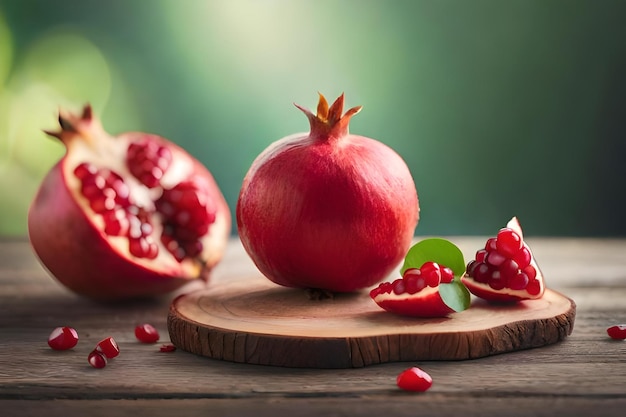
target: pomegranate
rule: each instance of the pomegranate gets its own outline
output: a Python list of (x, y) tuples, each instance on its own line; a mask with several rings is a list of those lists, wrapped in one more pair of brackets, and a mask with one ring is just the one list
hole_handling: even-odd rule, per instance
[(513, 217), (507, 224), (505, 228), (500, 229), (496, 237), (489, 238), (484, 248), (477, 251), (475, 259), (469, 262), (462, 280), (470, 292), (479, 297), (493, 302), (514, 302), (529, 299), (536, 299), (542, 297), (545, 288), (543, 276), (536, 262), (528, 245), (524, 242), (522, 229), (517, 218)]
[(104, 368), (107, 364), (108, 360), (104, 353), (100, 352), (96, 350), (94, 350), (89, 353), (88, 358), (88, 362), (93, 368), (100, 369)]
[(430, 375), (418, 367), (411, 367), (401, 372), (396, 378), (397, 386), (405, 391), (424, 392), (431, 388), (433, 381)]
[(157, 135), (133, 132), (114, 137), (106, 133), (88, 104), (79, 116), (61, 110), (59, 116), (60, 132), (45, 132), (60, 140), (66, 148), (66, 155), (48, 172), (28, 212), (28, 231), (32, 247), (41, 262), (58, 281), (78, 294), (94, 299), (111, 301), (129, 298), (154, 296), (170, 292), (197, 278), (208, 280), (209, 271), (221, 259), (230, 231), (231, 219), (227, 203), (209, 171), (180, 147)]
[(321, 290), (328, 292), (352, 292), (378, 283), (398, 265), (409, 247), (419, 218), (418, 196), (410, 171), (401, 157), (389, 147), (373, 139), (348, 133), (349, 121), (362, 107), (353, 107), (343, 114), (344, 98), (343, 94), (329, 107), (325, 97), (320, 94), (316, 115), (307, 109), (295, 104), (309, 119), (311, 132), (286, 137), (272, 144), (255, 159), (243, 181), (236, 210), (238, 232), (243, 246), (261, 272), (272, 281), (283, 286)]
[(402, 277), (390, 282), (385, 282), (370, 291), (371, 298), (384, 310), (401, 315), (417, 317), (444, 317), (456, 311), (444, 302), (439, 291), (440, 284), (451, 284), (454, 280), (454, 274), (451, 269), (433, 262), (426, 262), (419, 268), (410, 268), (405, 271)]
[(160, 335), (157, 329), (153, 326), (149, 324), (146, 323), (136, 326), (134, 332), (137, 340), (143, 343), (156, 343), (159, 339)]
[(101, 353), (108, 359), (112, 359), (118, 356), (120, 352), (119, 347), (116, 342), (112, 337), (108, 337), (98, 342), (94, 350)]
[(625, 324), (621, 324), (619, 325), (614, 325), (607, 328), (607, 334), (608, 334), (610, 338), (617, 340), (625, 340), (626, 338), (626, 326)]
[(63, 327), (58, 327), (53, 330), (48, 339), (48, 344), (52, 349), (57, 350), (66, 350), (71, 349), (77, 345), (79, 339), (77, 331), (71, 327), (65, 326)]

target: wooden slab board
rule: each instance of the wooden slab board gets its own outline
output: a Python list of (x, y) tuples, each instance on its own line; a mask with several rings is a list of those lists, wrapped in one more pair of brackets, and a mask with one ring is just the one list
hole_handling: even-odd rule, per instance
[(281, 287), (260, 276), (253, 279), (230, 282), (180, 296), (172, 302), (168, 316), (168, 329), (171, 342), (179, 348), (200, 355), (221, 360), (245, 363), (291, 367), (326, 368), (349, 368), (398, 361), (449, 360), (465, 360), (524, 349), (540, 347), (561, 341), (573, 331), (576, 308), (574, 301), (555, 291), (547, 290), (542, 299), (522, 302), (514, 305), (492, 305), (474, 298), (470, 308), (445, 318), (428, 319), (401, 317), (387, 312), (378, 307), (365, 291), (354, 294), (341, 294), (325, 299), (311, 299), (306, 291)]

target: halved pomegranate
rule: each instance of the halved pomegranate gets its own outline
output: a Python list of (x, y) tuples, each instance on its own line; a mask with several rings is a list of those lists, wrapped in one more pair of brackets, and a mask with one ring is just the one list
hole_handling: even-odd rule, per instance
[(513, 217), (507, 224), (505, 228), (501, 229), (496, 236), (488, 239), (484, 248), (477, 251), (475, 259), (469, 262), (462, 280), (470, 292), (479, 297), (489, 301), (500, 302), (513, 302), (530, 299), (536, 299), (542, 297), (545, 289), (544, 279), (541, 271), (535, 260), (529, 247), (524, 241), (523, 233), (517, 217)]
[(66, 154), (47, 174), (29, 210), (28, 229), (31, 245), (42, 263), (58, 281), (77, 293), (97, 300), (112, 300), (159, 295), (172, 291), (197, 278), (208, 279), (209, 270), (221, 259), (231, 229), (231, 216), (226, 201), (209, 171), (180, 147), (157, 135), (133, 132), (114, 137), (105, 132), (88, 104), (80, 116), (61, 111), (59, 116), (60, 132), (45, 132), (59, 139), (66, 147)]
[(383, 282), (377, 287), (370, 291), (371, 298), (384, 310), (400, 315), (416, 317), (443, 317), (456, 311), (445, 303), (440, 294), (440, 284), (451, 284), (454, 280), (454, 274), (451, 269), (433, 262), (426, 262), (419, 268), (410, 268), (405, 271), (402, 277), (392, 282)]

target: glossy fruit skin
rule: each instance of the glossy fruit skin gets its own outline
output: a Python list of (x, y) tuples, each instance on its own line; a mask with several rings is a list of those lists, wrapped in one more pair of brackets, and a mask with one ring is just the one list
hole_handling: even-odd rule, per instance
[(403, 390), (417, 392), (424, 392), (431, 388), (433, 382), (430, 375), (418, 367), (411, 367), (400, 373), (397, 378), (397, 386)]
[(318, 105), (318, 117), (303, 109), (311, 123), (311, 133), (289, 136), (272, 144), (256, 158), (244, 179), (238, 200), (236, 213), (239, 236), (245, 249), (263, 275), (277, 284), (289, 287), (320, 289), (332, 292), (351, 292), (378, 283), (397, 266), (410, 246), (419, 217), (419, 208), (416, 188), (407, 165), (395, 151), (378, 141), (348, 133), (347, 122), (359, 109), (351, 109), (342, 117), (343, 99), (342, 95), (332, 106), (327, 120)]
[(79, 340), (79, 337), (75, 329), (70, 327), (65, 326), (61, 327), (55, 328), (48, 338), (48, 344), (52, 349), (57, 350), (67, 350), (72, 348), (76, 346)]
[(621, 324), (623, 325), (614, 325), (608, 328), (607, 329), (607, 333), (612, 339), (617, 340), (625, 340), (626, 338), (626, 324)]
[(159, 339), (160, 336), (158, 330), (150, 324), (144, 323), (146, 324), (137, 325), (134, 332), (136, 337), (140, 342), (149, 344), (156, 343)]
[[(49, 133), (62, 141), (68, 150), (66, 154), (45, 176), (29, 209), (28, 216), (28, 232), (31, 245), (40, 262), (56, 280), (75, 293), (95, 300), (113, 302), (127, 299), (152, 297), (172, 292), (195, 279), (207, 280), (212, 267), (220, 261), (230, 233), (230, 212), (220, 190), (208, 170), (198, 161), (191, 157), (181, 148), (163, 138), (152, 135), (153, 140), (168, 148), (174, 153), (188, 158), (188, 165), (193, 174), (206, 178), (213, 193), (221, 216), (219, 229), (215, 235), (215, 245), (201, 262), (191, 265), (174, 264), (162, 265), (135, 259), (112, 243), (110, 237), (98, 226), (93, 214), (89, 214), (77, 200), (76, 191), (69, 186), (77, 180), (73, 176), (74, 166), (70, 164), (72, 144), (81, 134), (72, 135), (62, 128), (61, 133)], [(82, 119), (71, 115), (66, 117), (78, 123), (95, 124), (92, 137), (106, 136), (99, 123), (91, 114), (91, 108), (86, 106)], [(146, 135), (138, 132), (128, 132), (112, 139), (123, 141)], [(90, 125), (84, 128), (92, 134)], [(88, 112), (90, 120), (83, 120)]]

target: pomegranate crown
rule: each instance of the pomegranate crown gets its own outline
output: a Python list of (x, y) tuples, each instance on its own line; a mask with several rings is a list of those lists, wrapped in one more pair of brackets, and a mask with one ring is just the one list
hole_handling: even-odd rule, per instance
[(57, 138), (66, 144), (70, 141), (77, 137), (81, 137), (85, 141), (90, 142), (93, 140), (93, 136), (102, 131), (102, 127), (98, 118), (94, 116), (91, 104), (86, 104), (83, 109), (81, 114), (75, 114), (63, 109), (59, 109), (58, 121), (61, 129), (58, 131), (43, 130), (48, 135)]
[(338, 138), (348, 134), (348, 127), (350, 119), (362, 109), (362, 105), (351, 108), (343, 115), (344, 99), (343, 92), (333, 103), (330, 107), (324, 95), (319, 93), (319, 100), (317, 108), (317, 114), (315, 115), (308, 109), (294, 103), (294, 105), (306, 115), (310, 123), (312, 137)]

